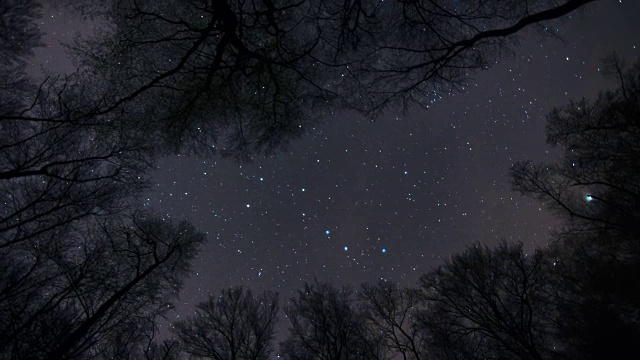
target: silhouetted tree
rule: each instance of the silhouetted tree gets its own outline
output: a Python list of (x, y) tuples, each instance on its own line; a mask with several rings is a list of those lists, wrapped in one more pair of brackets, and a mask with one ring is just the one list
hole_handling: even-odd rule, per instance
[(300, 360), (322, 359), (328, 360), (369, 359), (383, 359), (387, 358), (385, 349), (377, 332), (368, 327), (362, 313), (352, 297), (352, 290), (348, 288), (337, 288), (328, 283), (317, 281), (313, 284), (305, 284), (304, 288), (298, 291), (298, 297), (291, 299), (289, 305), (285, 309), (285, 313), (291, 324), (288, 338), (280, 344), (280, 352), (285, 359)]
[(513, 49), (518, 32), (529, 26), (560, 17), (594, 0), (569, 0), (557, 2), (542, 0), (441, 1), (315, 0), (270, 0), (266, 1), (194, 0), (180, 2), (115, 0), (97, 3), (87, 0), (78, 5), (86, 12), (110, 21), (114, 31), (102, 32), (88, 40), (79, 42), (73, 47), (79, 63), (89, 69), (82, 81), (101, 83), (103, 91), (98, 95), (93, 113), (103, 114), (125, 106), (131, 117), (148, 123), (148, 128), (162, 136), (173, 150), (208, 149), (241, 158), (282, 148), (291, 139), (299, 136), (322, 115), (342, 109), (354, 109), (375, 115), (389, 106), (415, 104), (428, 105), (464, 82), (472, 72), (489, 67), (501, 53)]
[(383, 346), (392, 354), (398, 355), (405, 359), (431, 359), (429, 351), (426, 347), (429, 334), (424, 328), (418, 325), (420, 321), (420, 314), (423, 309), (424, 303), (422, 295), (418, 289), (402, 288), (388, 281), (381, 281), (376, 284), (363, 284), (358, 296), (362, 303), (363, 315), (367, 321), (367, 325), (372, 333), (379, 334)]
[(504, 243), (494, 249), (479, 245), (468, 248), (464, 253), (455, 255), (443, 265), (422, 277), (420, 283), (427, 305), (427, 310), (421, 313), (421, 321), (426, 333), (433, 334), (429, 343), (434, 354), (440, 354), (437, 358), (534, 359), (545, 359), (553, 356), (554, 308), (547, 296), (549, 283), (547, 274), (548, 262), (541, 252), (527, 255), (523, 253), (522, 245)]
[(164, 220), (140, 212), (132, 220), (87, 227), (85, 232), (65, 233), (62, 238), (49, 238), (6, 259), (2, 263), (4, 272), (0, 286), (0, 335), (3, 340), (0, 346), (0, 355), (12, 359), (69, 359), (84, 356), (96, 356), (105, 351), (115, 351), (116, 337), (131, 333), (132, 328), (147, 326), (147, 321), (162, 314), (180, 289), (182, 281), (189, 270), (189, 261), (196, 253), (204, 237), (185, 221), (175, 226)]
[(10, 257), (13, 249), (19, 249), (22, 243), (41, 237), (47, 238), (57, 231), (68, 231), (83, 218), (107, 216), (121, 212), (128, 207), (130, 201), (145, 185), (144, 175), (152, 164), (150, 147), (132, 125), (126, 129), (110, 121), (118, 117), (115, 112), (103, 117), (83, 117), (83, 87), (74, 85), (78, 78), (72, 77), (63, 79), (55, 76), (46, 77), (37, 87), (24, 73), (24, 64), (33, 47), (39, 44), (36, 20), (39, 15), (39, 5), (33, 1), (4, 3), (0, 7), (2, 14), (0, 42), (7, 44), (7, 51), (2, 52), (0, 66), (1, 82), (7, 80), (6, 84), (0, 84), (0, 204), (0, 255)]
[(587, 100), (571, 101), (569, 105), (552, 111), (548, 116), (547, 142), (564, 150), (562, 161), (548, 164), (533, 164), (529, 162), (519, 162), (512, 167), (513, 188), (525, 195), (538, 198), (560, 213), (567, 221), (568, 231), (578, 230), (614, 234), (623, 239), (640, 236), (640, 209), (638, 205), (640, 197), (640, 160), (637, 156), (640, 152), (640, 126), (638, 118), (640, 111), (639, 97), (640, 91), (640, 65), (625, 74), (620, 73), (621, 85), (618, 89), (601, 93), (595, 102)]
[(186, 319), (175, 324), (174, 333), (180, 341), (185, 352), (192, 357), (221, 360), (267, 360), (273, 350), (272, 345), (274, 330), (278, 309), (278, 297), (276, 293), (267, 292), (254, 296), (251, 291), (238, 287), (221, 290), (220, 296), (210, 295), (208, 301), (199, 303), (194, 314)]
[[(235, 288), (199, 307), (204, 318), (194, 317), (176, 326), (182, 345), (170, 340), (157, 344), (155, 319), (169, 308), (204, 237), (185, 221), (176, 225), (136, 209), (136, 197), (144, 187), (147, 174), (157, 156), (178, 151), (212, 149), (241, 159), (280, 148), (324, 113), (351, 108), (375, 115), (389, 106), (414, 102), (424, 105), (463, 82), (472, 71), (485, 68), (503, 51), (512, 49), (515, 34), (529, 25), (560, 17), (593, 0), (465, 1), (456, 3), (433, 1), (263, 1), (191, 0), (182, 2), (113, 0), (77, 2), (89, 13), (110, 22), (113, 28), (72, 45), (79, 70), (70, 76), (47, 75), (38, 81), (25, 76), (26, 58), (41, 41), (36, 22), (41, 9), (37, 1), (0, 2), (0, 151), (0, 357), (10, 359), (141, 358), (176, 358), (182, 350), (194, 356), (211, 356), (219, 343), (238, 358), (264, 358), (268, 355), (277, 303), (272, 293), (256, 297)], [(377, 359), (389, 357), (389, 346), (404, 355), (418, 356), (433, 333), (461, 345), (458, 319), (447, 313), (446, 326), (432, 326), (426, 311), (407, 323), (401, 314), (412, 312), (416, 293), (389, 288), (365, 288), (363, 303), (352, 300), (350, 291), (318, 283), (306, 286), (286, 309), (291, 323), (290, 337), (281, 344), (284, 356), (291, 359)], [(614, 210), (604, 193), (591, 192), (589, 197), (603, 204), (591, 210), (606, 224), (622, 228), (636, 217)], [(484, 339), (492, 344), (513, 341), (512, 353), (521, 356), (540, 340), (536, 334), (522, 338), (482, 337), (476, 348), (490, 353)], [(628, 101), (636, 82), (624, 82), (622, 94)], [(241, 310), (241, 323), (228, 322), (231, 309)], [(570, 289), (563, 292), (573, 303), (586, 304)], [(216, 338), (208, 327), (213, 318), (221, 327)], [(209, 341), (199, 336), (208, 329)]]
[[(550, 301), (557, 310), (555, 345), (564, 358), (577, 359), (598, 359), (612, 357), (623, 359), (628, 358), (640, 333), (640, 322), (637, 314), (640, 308), (640, 297), (637, 289), (630, 285), (639, 282), (640, 267), (637, 258), (637, 249), (628, 254), (621, 254), (592, 243), (593, 239), (577, 234), (563, 234), (551, 247), (556, 260), (551, 280), (552, 297)], [(617, 238), (611, 237), (608, 241), (615, 242)], [(594, 241), (606, 241), (601, 237)]]
[(37, 0), (26, 0), (19, 2), (13, 2), (3, 1), (0, 5), (0, 14), (2, 14), (2, 21), (0, 21), (0, 60), (0, 113), (5, 113), (16, 109), (24, 100), (26, 90), (30, 88), (29, 80), (25, 72), (26, 63), (25, 58), (31, 55), (34, 47), (41, 45), (41, 33), (35, 21), (40, 16), (41, 6)]
[(640, 335), (640, 290), (630, 285), (640, 282), (640, 139), (640, 65), (636, 64), (631, 70), (624, 70), (621, 60), (613, 55), (606, 59), (604, 70), (615, 75), (619, 82), (618, 89), (602, 92), (595, 101), (579, 100), (554, 111), (548, 116), (547, 141), (563, 150), (563, 158), (557, 162), (546, 164), (517, 163), (512, 170), (514, 188), (525, 195), (540, 199), (563, 218), (566, 226), (558, 233), (553, 250), (557, 259), (557, 288), (556, 301), (560, 310), (560, 339), (565, 345), (565, 353), (575, 358), (623, 357), (635, 350), (635, 341)]
[(120, 326), (117, 332), (113, 332), (104, 341), (104, 346), (101, 347), (101, 352), (95, 357), (99, 359), (120, 360), (177, 360), (181, 358), (181, 346), (176, 339), (169, 338), (159, 341), (159, 330), (156, 323), (157, 315), (142, 317), (137, 313), (126, 326)]
[(96, 89), (83, 85), (76, 75), (66, 77), (46, 76), (39, 84), (25, 75), (26, 58), (40, 41), (36, 21), (40, 14), (40, 5), (34, 1), (0, 3), (0, 42), (3, 46), (0, 58), (0, 266), (0, 357), (10, 359), (64, 359), (105, 356), (125, 358), (134, 352), (135, 342), (129, 340), (140, 338), (141, 330), (166, 311), (188, 271), (190, 261), (204, 237), (186, 222), (175, 225), (144, 212), (136, 211), (136, 197), (145, 186), (145, 176), (151, 165), (152, 148), (140, 134), (135, 122), (123, 127), (120, 110), (101, 114), (93, 112)]

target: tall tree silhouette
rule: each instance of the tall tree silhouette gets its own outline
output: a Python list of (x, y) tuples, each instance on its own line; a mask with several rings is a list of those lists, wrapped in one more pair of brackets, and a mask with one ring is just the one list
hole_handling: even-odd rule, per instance
[(3, 17), (0, 41), (7, 46), (0, 59), (0, 124), (0, 200), (3, 206), (0, 212), (0, 251), (9, 251), (13, 247), (38, 236), (47, 237), (56, 231), (71, 227), (84, 218), (95, 216), (108, 216), (122, 211), (128, 207), (127, 202), (145, 186), (144, 174), (152, 166), (151, 146), (137, 133), (134, 125), (125, 129), (114, 121), (119, 116), (116, 112), (100, 117), (87, 115), (84, 93), (89, 94), (84, 86), (77, 85), (78, 77), (47, 76), (37, 85), (32, 84), (37, 80), (27, 78), (24, 69), (27, 57), (40, 40), (36, 24), (39, 13), (39, 4), (33, 0), (13, 5), (4, 2), (0, 8)]
[(553, 304), (548, 301), (548, 259), (539, 252), (526, 256), (521, 245), (505, 243), (495, 248), (490, 248), (480, 245), (470, 247), (463, 253), (454, 255), (443, 265), (422, 277), (420, 282), (427, 304), (427, 310), (421, 313), (421, 322), (425, 332), (433, 334), (429, 339), (430, 350), (440, 358), (545, 359), (553, 356), (554, 314)]
[(351, 290), (347, 288), (338, 288), (328, 283), (317, 281), (313, 284), (305, 284), (304, 288), (298, 291), (298, 297), (290, 299), (290, 303), (285, 309), (285, 313), (290, 322), (289, 335), (280, 345), (280, 350), (285, 359), (297, 360), (308, 359), (342, 360), (355, 359), (385, 359), (387, 352), (376, 331), (368, 327), (360, 309), (354, 301)]
[(0, 60), (0, 197), (3, 206), (0, 215), (0, 328), (0, 357), (11, 359), (65, 359), (119, 352), (118, 335), (135, 333), (166, 310), (188, 272), (189, 263), (204, 237), (186, 222), (174, 225), (149, 213), (136, 210), (136, 197), (145, 186), (145, 174), (152, 164), (152, 147), (138, 133), (134, 123), (124, 128), (119, 111), (102, 114), (95, 113), (89, 105), (96, 90), (82, 84), (76, 75), (66, 77), (46, 76), (39, 83), (27, 77), (24, 70), (27, 57), (41, 39), (36, 24), (41, 9), (36, 1), (0, 3), (2, 16), (0, 38), (3, 48)]
[(130, 220), (97, 224), (91, 227), (85, 224), (85, 231), (62, 233), (32, 245), (31, 249), (24, 248), (19, 255), (14, 252), (12, 258), (2, 258), (3, 276), (0, 286), (0, 316), (3, 320), (0, 330), (3, 340), (0, 351), (11, 358), (68, 359), (80, 356), (96, 356), (115, 345), (110, 341), (132, 327), (142, 326), (148, 320), (162, 314), (178, 291), (189, 268), (189, 261), (196, 253), (204, 237), (185, 221), (175, 226), (164, 220), (139, 212)]
[(199, 303), (196, 307), (196, 313), (185, 320), (176, 323), (174, 333), (181, 342), (186, 353), (195, 358), (206, 358), (220, 360), (264, 360), (269, 358), (272, 351), (274, 330), (278, 308), (277, 294), (267, 292), (254, 296), (251, 291), (238, 287), (222, 290), (219, 295), (210, 295), (208, 301)]
[(553, 163), (537, 164), (522, 162), (515, 164), (512, 170), (514, 188), (525, 195), (540, 199), (564, 219), (566, 225), (557, 235), (555, 249), (558, 259), (558, 291), (556, 299), (562, 311), (561, 333), (567, 346), (567, 352), (578, 358), (601, 358), (605, 356), (623, 357), (635, 347), (635, 340), (640, 334), (640, 292), (629, 284), (640, 282), (640, 247), (638, 241), (640, 234), (640, 121), (640, 64), (626, 70), (614, 54), (606, 59), (605, 67), (620, 83), (616, 89), (604, 91), (593, 101), (581, 99), (555, 110), (548, 116), (547, 141), (563, 150), (563, 159)]
[(402, 288), (388, 281), (381, 281), (375, 284), (363, 284), (358, 296), (362, 303), (363, 315), (367, 321), (367, 325), (372, 333), (380, 334), (380, 342), (391, 353), (406, 359), (413, 359), (417, 360), (431, 358), (430, 352), (427, 348), (429, 334), (421, 324), (420, 320), (424, 307), (423, 297), (418, 289)]

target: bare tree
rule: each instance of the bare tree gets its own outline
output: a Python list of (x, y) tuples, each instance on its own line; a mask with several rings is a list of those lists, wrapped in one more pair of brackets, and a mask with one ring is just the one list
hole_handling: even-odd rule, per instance
[(337, 288), (330, 284), (316, 281), (315, 284), (305, 284), (304, 288), (298, 291), (298, 298), (291, 298), (289, 305), (285, 309), (285, 313), (291, 324), (288, 337), (280, 346), (281, 352), (285, 359), (313, 359), (336, 360), (359, 359), (386, 359), (386, 351), (375, 330), (368, 328), (360, 310), (352, 297), (352, 291), (348, 288)]
[(157, 316), (149, 316), (145, 318), (137, 316), (126, 326), (120, 326), (118, 332), (112, 332), (109, 337), (105, 340), (105, 346), (100, 347), (102, 351), (97, 356), (98, 359), (123, 360), (175, 360), (181, 359), (182, 350), (180, 342), (173, 338), (166, 338), (160, 342), (159, 337), (159, 332), (156, 321)]
[[(567, 219), (567, 231), (575, 230), (597, 232), (612, 232), (623, 239), (640, 235), (640, 209), (637, 204), (640, 197), (639, 153), (640, 127), (637, 120), (640, 112), (637, 99), (640, 95), (639, 64), (625, 74), (619, 72), (620, 85), (616, 90), (604, 92), (594, 101), (584, 99), (570, 102), (567, 106), (554, 110), (548, 115), (547, 142), (562, 149), (564, 153), (561, 161), (547, 164), (517, 163), (512, 168), (513, 188), (525, 195), (538, 198)], [(613, 67), (620, 72), (619, 64), (613, 59)]]
[(71, 124), (2, 122), (3, 131), (0, 137), (0, 196), (3, 206), (0, 216), (0, 251), (14, 247), (36, 236), (46, 236), (60, 228), (71, 227), (84, 218), (92, 216), (103, 217), (121, 212), (129, 206), (128, 201), (146, 186), (144, 173), (152, 163), (144, 146), (114, 133), (106, 133), (75, 127)]
[(9, 253), (34, 237), (47, 237), (58, 231), (67, 231), (84, 218), (107, 216), (118, 213), (129, 207), (129, 201), (145, 187), (145, 174), (152, 165), (151, 145), (140, 134), (135, 124), (124, 127), (119, 121), (118, 111), (102, 117), (86, 112), (87, 104), (84, 96), (92, 93), (74, 76), (63, 78), (56, 76), (45, 77), (38, 86), (31, 85), (38, 80), (27, 78), (24, 72), (25, 59), (39, 42), (36, 21), (39, 15), (39, 4), (33, 0), (10, 5), (4, 2), (0, 7), (2, 14), (0, 41), (8, 45), (0, 60), (0, 79), (9, 81), (0, 85), (0, 201), (3, 205), (0, 211), (0, 254), (11, 257)]
[(196, 313), (185, 320), (176, 323), (174, 332), (183, 345), (184, 351), (191, 356), (197, 358), (206, 358), (220, 360), (265, 360), (269, 358), (273, 348), (274, 327), (278, 310), (278, 303), (277, 294), (268, 292), (255, 296), (251, 292), (240, 287), (236, 287), (221, 291), (219, 296), (210, 295), (208, 301), (199, 303), (196, 307)]
[(423, 327), (417, 326), (419, 321), (420, 313), (423, 309), (423, 299), (418, 289), (402, 288), (388, 281), (381, 281), (374, 285), (363, 284), (358, 296), (362, 302), (363, 312), (371, 332), (381, 334), (382, 343), (390, 353), (400, 356), (404, 359), (424, 359), (431, 358), (426, 347), (428, 333), (425, 332)]
[(8, 358), (69, 359), (81, 356), (96, 356), (114, 346), (111, 342), (117, 334), (128, 333), (130, 328), (144, 325), (167, 310), (172, 298), (177, 295), (183, 280), (189, 269), (189, 261), (196, 253), (204, 237), (185, 221), (175, 226), (164, 220), (140, 212), (129, 221), (98, 224), (92, 227), (87, 226), (85, 232), (65, 233), (37, 244), (30, 251), (24, 250), (19, 257), (15, 252), (10, 262), (4, 263), (8, 272), (0, 285), (0, 317), (3, 321), (0, 330), (3, 340), (0, 353)]
[(547, 297), (549, 283), (547, 274), (548, 260), (539, 252), (529, 255), (523, 254), (522, 245), (504, 244), (494, 249), (479, 245), (468, 248), (464, 253), (454, 256), (443, 265), (421, 278), (421, 288), (428, 303), (427, 312), (423, 312), (421, 321), (435, 336), (430, 344), (437, 352), (448, 354), (445, 358), (459, 358), (460, 354), (471, 353), (487, 358), (545, 359), (554, 356), (553, 345), (553, 328), (554, 307)]
[(25, 59), (40, 42), (36, 23), (41, 7), (34, 1), (0, 3), (0, 41), (5, 49), (0, 56), (0, 159), (0, 271), (0, 353), (3, 358), (13, 359), (44, 358), (60, 359), (99, 355), (107, 350), (115, 352), (116, 334), (127, 334), (164, 312), (187, 273), (188, 263), (203, 238), (187, 222), (174, 226), (147, 213), (135, 211), (137, 195), (145, 184), (145, 174), (151, 166), (151, 150), (133, 123), (124, 128), (119, 111), (101, 115), (90, 112), (96, 91), (80, 84), (78, 77), (47, 76), (36, 87), (24, 72)]
[(640, 64), (626, 70), (622, 61), (615, 54), (606, 58), (604, 72), (615, 76), (619, 84), (616, 89), (602, 92), (594, 102), (584, 99), (570, 102), (567, 106), (552, 111), (548, 116), (547, 141), (563, 150), (563, 157), (558, 161), (546, 164), (516, 163), (512, 169), (514, 189), (544, 202), (564, 220), (564, 227), (556, 236), (554, 247), (557, 260), (556, 300), (561, 314), (559, 339), (564, 343), (566, 353), (577, 358), (601, 358), (605, 356), (623, 356), (635, 347), (635, 340), (640, 334), (640, 292), (628, 285), (640, 281), (640, 247), (638, 243), (640, 232), (640, 146), (640, 105)]
[(0, 255), (0, 356), (7, 359), (67, 359), (85, 357), (129, 358), (152, 354), (140, 345), (145, 333), (152, 332), (155, 319), (168, 309), (189, 269), (189, 261), (196, 253), (204, 237), (186, 222), (176, 225), (145, 212), (137, 211), (136, 197), (145, 186), (145, 177), (152, 164), (153, 148), (140, 134), (141, 126), (133, 122), (124, 125), (124, 108), (100, 115), (94, 111), (98, 90), (82, 83), (76, 74), (65, 77), (50, 75), (39, 81), (27, 77), (24, 70), (27, 58), (41, 39), (36, 22), (40, 14), (40, 5), (34, 1), (0, 3), (0, 43), (3, 49), (0, 59)]

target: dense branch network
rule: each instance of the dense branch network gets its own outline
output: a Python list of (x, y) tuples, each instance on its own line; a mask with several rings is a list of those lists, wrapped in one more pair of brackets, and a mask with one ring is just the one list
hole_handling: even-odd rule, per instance
[[(222, 0), (77, 2), (88, 15), (99, 16), (112, 27), (68, 46), (80, 68), (66, 77), (48, 73), (41, 80), (30, 79), (25, 70), (26, 59), (41, 40), (36, 23), (42, 9), (36, 0), (0, 4), (0, 269), (0, 357), (9, 359), (138, 358), (177, 358), (181, 356), (265, 359), (274, 351), (273, 332), (277, 311), (277, 295), (232, 288), (199, 304), (197, 314), (175, 324), (174, 338), (158, 341), (156, 320), (168, 312), (204, 237), (187, 222), (173, 222), (140, 208), (137, 198), (145, 188), (149, 172), (158, 156), (191, 151), (212, 151), (244, 160), (281, 149), (322, 117), (336, 111), (357, 110), (371, 117), (397, 105), (429, 105), (514, 48), (521, 30), (565, 15), (595, 0), (525, 1)], [(634, 337), (637, 319), (626, 320), (620, 315), (637, 313), (637, 294), (609, 284), (603, 274), (613, 273), (637, 282), (638, 190), (638, 72), (624, 73), (624, 66), (612, 57), (611, 67), (623, 86), (620, 91), (604, 94), (595, 102), (575, 102), (549, 116), (549, 142), (566, 147), (565, 162), (533, 166), (527, 162), (513, 167), (515, 189), (543, 200), (568, 217), (566, 235), (558, 243), (566, 246), (528, 256), (519, 246), (473, 247), (426, 275), (417, 288), (402, 288), (386, 281), (356, 290), (318, 281), (307, 285), (285, 307), (291, 330), (278, 349), (288, 359), (339, 359), (566, 358), (586, 347), (598, 355), (597, 324), (605, 323)], [(610, 338), (623, 350), (631, 341)], [(555, 337), (565, 347), (553, 347)]]
[(487, 68), (504, 52), (514, 48), (517, 34), (527, 27), (561, 17), (595, 0), (570, 0), (551, 5), (545, 1), (421, 1), (389, 2), (368, 0), (320, 1), (237, 1), (184, 1), (178, 5), (168, 2), (139, 2), (115, 1), (97, 13), (112, 20), (115, 31), (75, 46), (79, 61), (93, 71), (109, 78), (108, 93), (100, 95), (105, 101), (93, 111), (102, 115), (120, 107), (144, 113), (172, 146), (184, 149), (185, 144), (202, 149), (214, 149), (242, 159), (257, 153), (276, 150), (304, 132), (309, 123), (330, 112), (347, 109), (357, 110), (372, 116), (392, 106), (418, 104), (427, 106), (466, 81), (473, 71)]

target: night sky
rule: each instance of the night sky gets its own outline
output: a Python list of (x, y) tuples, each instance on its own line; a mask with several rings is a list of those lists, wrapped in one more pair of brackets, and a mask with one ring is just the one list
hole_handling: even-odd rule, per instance
[[(229, 285), (244, 285), (256, 290), (277, 290), (285, 300), (306, 281), (312, 281), (314, 276), (341, 284), (357, 284), (384, 278), (411, 286), (420, 275), (474, 242), (494, 244), (503, 240), (524, 243), (528, 250), (544, 245), (557, 222), (535, 201), (521, 197), (510, 189), (508, 169), (515, 160), (552, 160), (557, 154), (544, 142), (545, 115), (555, 106), (565, 105), (571, 98), (593, 97), (600, 89), (616, 85), (599, 73), (600, 59), (613, 50), (634, 62), (640, 53), (640, 0), (605, 0), (589, 6), (551, 29), (561, 38), (542, 40), (541, 34), (529, 32), (512, 55), (503, 56), (498, 64), (474, 77), (465, 92), (444, 96), (427, 109), (411, 109), (407, 114), (390, 112), (373, 122), (350, 113), (335, 113), (289, 147), (289, 152), (255, 160), (253, 164), (239, 164), (230, 159), (181, 157), (161, 159), (153, 176), (151, 191), (145, 197), (145, 206), (176, 219), (187, 217), (210, 237), (194, 264), (194, 272), (181, 297), (182, 304), (193, 304)], [(57, 42), (70, 39), (75, 31), (88, 28), (78, 17), (48, 9), (42, 25), (47, 34), (48, 48), (39, 50), (33, 64), (56, 70), (69, 69), (68, 61)]]

